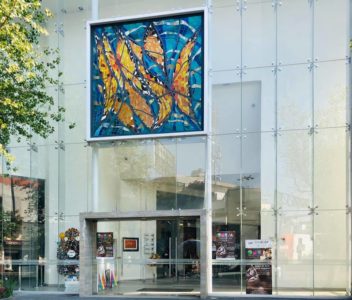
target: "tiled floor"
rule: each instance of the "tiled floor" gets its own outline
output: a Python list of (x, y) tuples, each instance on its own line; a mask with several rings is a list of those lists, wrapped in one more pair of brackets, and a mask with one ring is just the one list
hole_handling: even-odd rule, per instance
[[(172, 296), (178, 296), (183, 299), (191, 297), (190, 299), (198, 298), (200, 285), (199, 278), (179, 277), (178, 279), (172, 278), (165, 278), (154, 280), (131, 280), (123, 282), (119, 282), (116, 287), (108, 288), (99, 291), (98, 296), (105, 296), (110, 298), (116, 296), (124, 296), (130, 299), (136, 297), (153, 297), (162, 298)], [(44, 286), (31, 289), (27, 288), (21, 291), (16, 291), (16, 299), (56, 299), (55, 296), (59, 299), (73, 299), (78, 298), (67, 293), (65, 294), (65, 289), (63, 286), (59, 287), (55, 286), (52, 287)], [(245, 292), (245, 285), (241, 291), (240, 283), (236, 284), (233, 280), (227, 280), (224, 278), (219, 278), (213, 280), (213, 288), (214, 296), (219, 297), (230, 297), (226, 299), (234, 299), (234, 292), (236, 299), (246, 297)], [(295, 297), (306, 298), (313, 296), (313, 290), (299, 290), (279, 289), (277, 292), (274, 288), (273, 295), (277, 299), (288, 297), (291, 298)], [(343, 298), (347, 293), (342, 290), (329, 290), (323, 291), (314, 291), (314, 298), (325, 297), (332, 297)], [(62, 293), (58, 296), (58, 292)]]

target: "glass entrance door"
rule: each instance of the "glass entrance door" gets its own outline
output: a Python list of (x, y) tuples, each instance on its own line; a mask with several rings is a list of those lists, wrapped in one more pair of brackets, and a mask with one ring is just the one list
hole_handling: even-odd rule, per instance
[(158, 266), (157, 271), (157, 278), (172, 278), (176, 280), (194, 279), (199, 281), (199, 269), (200, 247), (199, 219), (193, 218), (191, 219), (180, 218), (172, 220), (157, 220), (157, 251), (162, 259), (168, 260), (168, 264)]
[[(122, 294), (126, 295), (141, 294), (178, 294), (195, 295), (199, 294), (200, 284), (200, 222), (199, 217), (179, 217), (158, 219), (97, 222), (97, 256), (103, 253), (102, 257), (96, 257), (97, 285), (96, 294), (111, 295)], [(111, 248), (104, 250), (104, 239), (108, 240), (109, 235)]]

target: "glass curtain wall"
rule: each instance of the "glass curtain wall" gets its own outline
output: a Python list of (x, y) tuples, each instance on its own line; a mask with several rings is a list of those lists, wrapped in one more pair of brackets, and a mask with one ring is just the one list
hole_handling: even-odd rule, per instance
[(217, 253), (213, 258), (213, 292), (233, 291), (246, 294), (246, 276), (245, 241), (253, 239), (271, 240), (272, 247), (273, 294), (320, 295), (343, 295), (351, 290), (347, 281), (350, 276), (350, 243), (349, 150), (350, 139), (348, 74), (350, 66), (346, 59), (349, 55), (349, 1), (262, 1), (213, 1), (211, 32), (211, 41), (213, 128), (212, 136), (213, 212), (213, 248), (217, 249), (218, 237), (224, 231), (236, 233), (234, 260), (224, 259)]
[[(246, 293), (245, 241), (252, 239), (270, 240), (272, 244), (273, 295), (343, 295), (350, 290), (351, 263), (350, 254), (350, 166), (349, 69), (349, 0), (307, 0), (213, 0), (210, 9), (210, 72), (212, 115), (211, 139), (212, 145), (212, 188), (213, 292)], [(8, 149), (16, 156), (15, 170), (0, 178), (2, 225), (2, 278), (9, 277), (16, 281), (16, 288), (24, 290), (42, 289), (69, 290), (65, 284), (66, 272), (59, 274), (57, 266), (76, 266), (78, 259), (57, 259), (59, 234), (79, 226), (79, 213), (95, 209), (99, 212), (204, 208), (206, 164), (206, 139), (198, 137), (120, 142), (100, 146), (98, 150), (99, 200), (97, 207), (92, 206), (92, 148), (85, 142), (86, 120), (86, 21), (91, 19), (91, 0), (45, 0), (43, 6), (53, 10), (54, 16), (47, 24), (49, 36), (42, 39), (43, 47), (59, 48), (61, 60), (58, 69), (52, 72), (55, 79), (61, 71), (60, 85), (48, 87), (48, 93), (54, 97), (56, 105), (66, 107), (65, 122), (54, 125), (57, 129), (54, 135), (45, 140), (35, 137), (30, 141), (17, 142), (15, 137)], [(181, 1), (99, 0), (99, 18), (110, 18), (183, 9), (207, 5), (204, 0)], [(221, 256), (217, 240), (225, 234), (234, 236), (234, 250), (229, 259)], [(3, 162), (2, 174), (8, 173)]]
[[(65, 290), (65, 276), (58, 273), (58, 265), (78, 265), (78, 256), (68, 261), (57, 256), (59, 234), (70, 228), (79, 229), (79, 213), (89, 210), (90, 196), (90, 170), (91, 150), (85, 141), (85, 108), (86, 80), (85, 38), (86, 22), (91, 16), (90, 1), (44, 0), (42, 6), (48, 8), (53, 12), (53, 16), (46, 24), (49, 35), (42, 38), (41, 46), (59, 50), (60, 62), (58, 68), (52, 71), (52, 77), (59, 80), (58, 86), (48, 86), (47, 91), (54, 99), (56, 111), (60, 105), (66, 109), (65, 121), (59, 124), (53, 124), (56, 130), (47, 140), (35, 136), (29, 141), (18, 142), (14, 136), (8, 150), (16, 157), (13, 170), (8, 172), (3, 161), (1, 181), (1, 212), (3, 216), (1, 230), (2, 251), (1, 256), (4, 266), (1, 270), (1, 280), (8, 278), (14, 281), (16, 290)], [(58, 77), (62, 71), (62, 76)]]

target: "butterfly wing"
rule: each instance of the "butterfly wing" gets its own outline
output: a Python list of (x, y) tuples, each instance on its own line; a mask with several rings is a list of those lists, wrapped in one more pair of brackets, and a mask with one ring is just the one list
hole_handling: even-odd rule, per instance
[(103, 82), (103, 86), (99, 85), (98, 87), (100, 92), (104, 98), (104, 114), (103, 118), (107, 117), (106, 116), (113, 107), (117, 88), (117, 83), (111, 72), (107, 62), (105, 58), (104, 49), (104, 44), (99, 41), (97, 41), (98, 66), (101, 76)]
[(188, 116), (193, 117), (193, 112), (191, 107), (190, 96), (189, 80), (190, 72), (190, 58), (195, 44), (195, 40), (191, 38), (187, 43), (182, 50), (176, 64), (172, 87), (175, 94), (175, 101), (177, 106), (182, 112)]
[(144, 40), (144, 48), (149, 56), (157, 63), (162, 67), (164, 67), (164, 50), (163, 50), (161, 42), (155, 29), (151, 24), (146, 31), (145, 37)]
[(104, 110), (104, 116), (106, 116), (111, 110), (116, 114), (119, 121), (124, 125), (129, 128), (134, 128), (135, 126), (133, 116), (133, 112), (130, 106), (122, 101), (118, 95), (117, 90), (123, 88), (123, 81), (121, 73), (115, 56), (113, 52), (109, 42), (106, 37), (103, 37), (103, 42), (98, 45), (98, 57), (99, 67), (105, 87), (106, 100)]
[(124, 81), (124, 87), (128, 95), (130, 105), (133, 110), (134, 114), (137, 115), (147, 128), (151, 128), (154, 123), (154, 117), (151, 108), (146, 101), (146, 98), (142, 96), (145, 89), (145, 84), (143, 83), (143, 79), (140, 75), (138, 71), (138, 63), (137, 58), (129, 41), (126, 40), (126, 39), (121, 32), (119, 41), (117, 45), (116, 54), (117, 63), (120, 68), (122, 72), (122, 77)]
[[(149, 72), (146, 69), (143, 64), (144, 59), (142, 47), (130, 41), (131, 48), (138, 59), (140, 63), (138, 65), (138, 71), (144, 79), (151, 96), (153, 98), (157, 101), (158, 105), (158, 113), (155, 124), (156, 126), (160, 126), (170, 114), (172, 107), (172, 97), (170, 93), (164, 84)], [(160, 48), (162, 46), (159, 44)]]

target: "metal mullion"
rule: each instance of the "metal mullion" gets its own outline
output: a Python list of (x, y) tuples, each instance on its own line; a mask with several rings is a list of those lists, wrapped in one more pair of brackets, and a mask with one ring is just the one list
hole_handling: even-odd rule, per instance
[[(352, 264), (351, 266), (352, 258), (352, 217), (351, 200), (352, 196), (351, 181), (351, 172), (352, 168), (351, 151), (352, 147), (351, 134), (351, 123), (352, 93), (351, 89), (349, 89), (347, 105), (347, 117), (348, 127), (346, 131), (346, 137), (347, 141), (346, 146), (346, 155), (348, 161), (346, 171), (346, 208), (349, 210), (345, 213), (349, 213), (349, 217), (346, 218), (346, 231), (347, 235), (346, 237), (347, 241), (346, 246), (347, 247), (346, 252), (348, 256), (347, 259), (348, 267), (347, 265), (347, 270), (348, 276), (346, 277), (348, 290), (346, 292), (347, 295), (351, 296), (352, 292)], [(352, 8), (351, 1), (346, 0), (348, 8), (346, 14), (349, 21), (347, 26), (348, 26), (347, 33), (348, 31), (347, 41), (351, 40), (352, 20), (351, 21), (352, 12)], [(347, 73), (347, 80), (346, 84), (350, 87), (351, 77), (351, 50), (349, 49), (348, 55), (349, 63), (346, 71)]]
[[(206, 283), (205, 290), (208, 295), (213, 292), (213, 286), (212, 277), (213, 273), (212, 258), (212, 221), (213, 223), (212, 216), (213, 213), (212, 208), (212, 149), (213, 141), (212, 137), (213, 132), (212, 123), (212, 63), (210, 58), (211, 56), (212, 34), (212, 22), (213, 4), (212, 0), (206, 0), (206, 4), (207, 10), (205, 16), (206, 24), (205, 29), (207, 30), (208, 40), (206, 44), (207, 64), (205, 70), (206, 71), (205, 75), (208, 81), (206, 85), (208, 93), (206, 99), (208, 100), (206, 104), (208, 109), (206, 117), (208, 117), (207, 128), (208, 135), (206, 141), (206, 165), (205, 184), (206, 188), (205, 193), (205, 201), (204, 206), (206, 210), (206, 228), (205, 228), (207, 237), (206, 240), (206, 247), (205, 247), (207, 254), (205, 258), (206, 262), (205, 283)], [(201, 227), (201, 222), (199, 219), (200, 225)], [(200, 228), (199, 233), (200, 235)]]
[(316, 207), (315, 204), (315, 154), (315, 129), (314, 131), (315, 125), (315, 57), (314, 59), (315, 53), (315, 1), (310, 1), (311, 15), (311, 38), (312, 44), (311, 61), (312, 65), (311, 72), (312, 72), (311, 77), (311, 82), (312, 84), (311, 89), (312, 95), (311, 93), (312, 114), (311, 127), (312, 131), (311, 138), (311, 183), (312, 188), (311, 197), (311, 203), (313, 211), (312, 216), (312, 261), (312, 289), (313, 297), (315, 294), (315, 213), (314, 211)]
[(243, 237), (244, 239), (243, 230), (243, 182), (242, 178), (243, 170), (243, 71), (244, 67), (243, 62), (243, 25), (244, 23), (243, 20), (244, 2), (245, 1), (241, 0), (239, 12), (240, 12), (240, 95), (241, 99), (240, 104), (241, 109), (240, 120), (240, 183), (239, 181), (240, 187), (240, 205), (239, 209), (240, 221), (240, 235), (241, 237), (240, 246), (241, 268), (240, 287), (241, 295), (243, 292), (243, 285), (246, 281), (243, 281), (243, 274), (245, 274), (245, 268), (242, 262), (243, 262), (244, 258), (244, 253), (243, 249), (244, 245)]
[(278, 74), (277, 70), (278, 62), (278, 10), (276, 5), (275, 10), (275, 68), (276, 72), (274, 72), (274, 86), (275, 108), (274, 142), (275, 152), (275, 167), (274, 173), (275, 171), (274, 192), (274, 214), (275, 230), (274, 235), (275, 243), (275, 247), (274, 251), (275, 255), (275, 279), (274, 277), (275, 282), (276, 294), (278, 294), (278, 277), (277, 273), (278, 267), (278, 205), (277, 192), (278, 180), (277, 176), (278, 170), (277, 166), (278, 164), (278, 82), (277, 78)]

